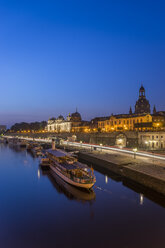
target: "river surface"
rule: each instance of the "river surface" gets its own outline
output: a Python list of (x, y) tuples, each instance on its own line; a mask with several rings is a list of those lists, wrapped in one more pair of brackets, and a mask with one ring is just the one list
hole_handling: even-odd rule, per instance
[(0, 143), (0, 248), (54, 248), (58, 247), (87, 248), (99, 247), (126, 248), (165, 248), (165, 199), (145, 189), (139, 187), (129, 182), (98, 168), (93, 164), (97, 182), (91, 193), (85, 192), (68, 185), (50, 172), (44, 172), (39, 168), (38, 159), (34, 158), (25, 150), (17, 150)]

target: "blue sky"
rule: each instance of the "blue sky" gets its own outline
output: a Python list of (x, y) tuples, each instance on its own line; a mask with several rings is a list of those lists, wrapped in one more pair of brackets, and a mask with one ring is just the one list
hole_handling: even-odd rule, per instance
[(0, 107), (0, 123), (10, 125), (15, 122), (24, 121), (46, 120), (50, 117), (61, 114), (65, 115), (75, 111), (76, 106), (84, 119), (90, 119), (96, 116), (103, 116), (118, 113), (127, 113), (131, 104), (133, 109), (138, 96), (139, 88), (142, 82), (146, 90), (147, 97), (150, 101), (152, 108), (155, 103), (158, 110), (165, 110), (165, 102), (164, 98), (165, 86), (165, 5), (164, 1), (128, 1), (124, 0), (108, 1), (94, 1), (88, 0), (78, 1), (28, 0), (16, 1), (0, 0), (0, 84), (1, 88)]

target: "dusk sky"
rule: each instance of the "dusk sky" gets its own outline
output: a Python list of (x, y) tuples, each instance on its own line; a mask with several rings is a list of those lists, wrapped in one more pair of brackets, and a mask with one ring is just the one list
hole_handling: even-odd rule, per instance
[(156, 103), (157, 110), (165, 110), (165, 1), (131, 1), (121, 0), (109, 1), (85, 0), (81, 1), (63, 0), (23, 0), (17, 1), (0, 0), (0, 84), (1, 88), (0, 103), (0, 124), (10, 125), (16, 122), (46, 120), (50, 117), (57, 116), (61, 114), (65, 116), (75, 111), (76, 107), (81, 114), (83, 119), (88, 120), (96, 116), (105, 116), (120, 113), (128, 113), (130, 105), (133, 109), (138, 96), (139, 89), (142, 82), (146, 90), (146, 94), (151, 104), (151, 110)]

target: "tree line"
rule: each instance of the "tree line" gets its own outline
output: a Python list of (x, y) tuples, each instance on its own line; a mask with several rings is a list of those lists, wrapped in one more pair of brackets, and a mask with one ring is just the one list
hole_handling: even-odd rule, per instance
[(34, 131), (39, 131), (44, 130), (47, 124), (47, 122), (45, 121), (41, 121), (43, 122), (39, 122), (25, 123), (27, 122), (16, 123), (12, 126), (10, 130), (15, 132), (20, 131), (29, 131), (27, 130)]

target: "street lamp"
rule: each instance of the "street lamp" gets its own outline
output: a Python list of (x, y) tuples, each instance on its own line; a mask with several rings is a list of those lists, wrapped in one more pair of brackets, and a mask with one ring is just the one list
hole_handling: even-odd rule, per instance
[(145, 141), (146, 146), (148, 149), (148, 146), (149, 142), (147, 141)]
[(135, 148), (133, 149), (134, 155), (134, 160), (136, 157), (137, 148)]

